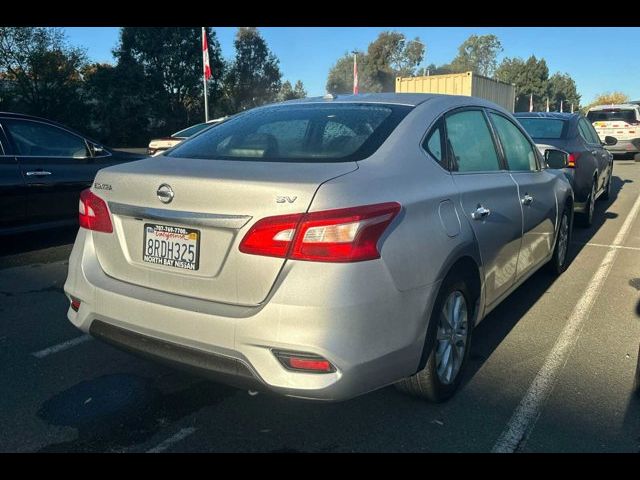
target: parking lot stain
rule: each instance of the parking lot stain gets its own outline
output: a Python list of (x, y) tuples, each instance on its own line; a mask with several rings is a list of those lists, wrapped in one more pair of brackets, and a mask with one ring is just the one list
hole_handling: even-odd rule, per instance
[(166, 394), (157, 387), (153, 379), (125, 374), (104, 375), (94, 379), (82, 382), (58, 394), (47, 401), (38, 412), (38, 416), (49, 424), (76, 428), (79, 434), (75, 440), (49, 445), (43, 448), (40, 452), (112, 452), (123, 451), (130, 447), (147, 441), (162, 428), (173, 422), (205, 407), (213, 405), (236, 393), (234, 389), (206, 381), (199, 381), (182, 390)]

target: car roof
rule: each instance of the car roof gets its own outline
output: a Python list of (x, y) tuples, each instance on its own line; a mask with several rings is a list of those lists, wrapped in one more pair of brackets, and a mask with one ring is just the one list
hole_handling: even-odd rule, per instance
[(330, 103), (375, 103), (392, 104), (410, 106), (414, 107), (422, 103), (435, 97), (440, 97), (443, 95), (433, 94), (409, 93), (366, 93), (357, 95), (345, 94), (328, 94), (324, 96), (312, 97), (301, 99), (287, 100), (276, 105), (293, 104)]
[(589, 111), (595, 111), (619, 108), (630, 109), (638, 109), (640, 105), (636, 104), (630, 103), (625, 103), (623, 104), (617, 104), (601, 105), (595, 106), (590, 108)]
[(578, 113), (554, 112), (518, 112), (513, 114), (517, 118), (546, 118), (562, 120), (571, 120), (582, 116)]

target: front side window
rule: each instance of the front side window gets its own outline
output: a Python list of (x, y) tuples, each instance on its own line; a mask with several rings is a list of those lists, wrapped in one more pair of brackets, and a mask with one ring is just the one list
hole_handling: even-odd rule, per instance
[(299, 104), (261, 108), (243, 113), (176, 146), (167, 156), (219, 160), (250, 160), (312, 163), (362, 160), (375, 152), (412, 108), (398, 105), (344, 103), (340, 104)]
[(43, 123), (27, 120), (8, 119), (3, 122), (7, 132), (13, 141), (18, 155), (23, 156), (58, 157), (76, 158), (81, 159), (89, 156), (86, 141), (80, 137), (57, 127)]
[(529, 141), (513, 123), (503, 116), (498, 114), (490, 113), (491, 118), (494, 125), (505, 155), (510, 170), (515, 171), (536, 171), (537, 167), (536, 156), (533, 147)]
[(501, 169), (491, 134), (484, 115), (481, 111), (474, 110), (451, 114), (445, 118), (446, 125), (447, 141), (449, 154), (453, 164), (453, 169), (462, 172), (496, 171)]

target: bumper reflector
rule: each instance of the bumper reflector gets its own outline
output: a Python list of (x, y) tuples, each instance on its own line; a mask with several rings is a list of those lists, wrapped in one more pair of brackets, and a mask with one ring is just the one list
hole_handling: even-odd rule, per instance
[(72, 298), (71, 303), (71, 308), (76, 312), (79, 310), (81, 302), (79, 299)]
[(331, 373), (336, 371), (336, 368), (327, 360), (317, 355), (305, 353), (274, 351), (274, 355), (287, 370), (312, 373)]

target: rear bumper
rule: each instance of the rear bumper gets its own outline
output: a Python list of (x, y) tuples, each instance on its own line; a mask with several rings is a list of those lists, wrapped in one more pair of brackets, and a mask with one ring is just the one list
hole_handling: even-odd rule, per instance
[[(417, 371), (427, 325), (426, 319), (437, 293), (439, 283), (403, 292), (397, 290), (382, 261), (361, 262), (354, 264), (323, 264), (312, 262), (287, 262), (266, 302), (256, 307), (227, 305), (179, 296), (126, 283), (107, 276), (101, 269), (94, 251), (91, 232), (80, 229), (69, 262), (69, 273), (64, 289), (67, 294), (81, 300), (79, 311), (68, 308), (68, 318), (78, 328), (128, 351), (190, 369), (221, 382), (244, 388), (267, 389), (287, 396), (323, 400), (344, 400), (390, 384)], [(272, 350), (284, 350), (316, 354), (329, 360), (338, 370), (330, 373), (305, 373), (286, 370), (274, 355)]]
[(615, 145), (609, 146), (605, 146), (606, 149), (612, 153), (616, 153), (620, 154), (625, 153), (636, 153), (640, 152), (640, 137), (635, 139), (627, 140), (619, 140)]

